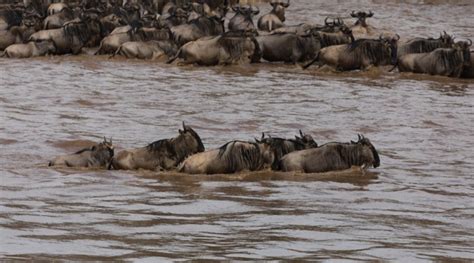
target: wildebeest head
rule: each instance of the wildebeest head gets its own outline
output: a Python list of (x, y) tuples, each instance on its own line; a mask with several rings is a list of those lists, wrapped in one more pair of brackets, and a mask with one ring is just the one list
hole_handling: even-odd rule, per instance
[(270, 11), (274, 14), (283, 22), (285, 21), (285, 9), (289, 7), (290, 3), (290, 0), (287, 0), (287, 2), (278, 1), (276, 0), (272, 0), (270, 3), (271, 7), (272, 5), (272, 11)]
[(258, 15), (260, 11), (257, 6), (254, 9), (254, 7), (250, 5), (244, 6), (238, 5), (234, 5), (233, 4), (232, 9), (236, 14), (236, 15), (240, 15), (244, 17), (245, 17), (246, 20), (248, 20), (252, 21), (253, 16)]
[(357, 142), (351, 141), (351, 144), (354, 144), (362, 146), (362, 150), (360, 158), (365, 158), (365, 163), (368, 164), (372, 164), (374, 168), (376, 168), (380, 166), (380, 159), (377, 151), (373, 145), (368, 138), (366, 138), (362, 135), (358, 134), (358, 140)]
[(365, 11), (360, 11), (356, 13), (357, 12), (353, 11), (351, 13), (351, 17), (357, 18), (358, 19), (355, 23), (354, 25), (360, 25), (364, 27), (366, 27), (368, 26), (366, 22), (366, 18), (369, 18), (373, 16), (375, 14), (371, 11), (368, 12), (370, 13), (363, 12)]
[(470, 47), (472, 46), (472, 42), (469, 38), (468, 41), (460, 41), (456, 42), (453, 46), (453, 48), (460, 52), (462, 52), (463, 64), (463, 66), (467, 67), (471, 66), (472, 60), (471, 62)]
[(318, 27), (312, 28), (315, 30), (325, 32), (332, 33), (336, 32), (341, 31), (342, 27), (348, 28), (347, 27), (345, 24), (343, 19), (339, 17), (335, 18), (332, 18), (332, 21), (328, 21), (331, 19), (328, 17), (326, 17), (324, 21), (324, 26), (322, 27)]
[(301, 142), (304, 146), (305, 144), (305, 148), (314, 148), (318, 147), (318, 145), (311, 135), (307, 134), (304, 134), (300, 129), (299, 132), (300, 136), (295, 136), (296, 141)]
[(454, 43), (454, 38), (450, 35), (445, 32), (447, 31), (443, 31), (443, 33), (440, 33), (440, 35), (439, 39), (442, 43), (442, 46), (446, 48), (447, 48), (451, 47)]
[(201, 152), (205, 151), (205, 148), (199, 135), (190, 127), (186, 125), (185, 126), (184, 120), (182, 124), (183, 128), (182, 130), (180, 129), (178, 130), (180, 135), (179, 134), (178, 138), (181, 138), (185, 145), (188, 147), (197, 149), (197, 152)]
[(381, 35), (380, 34), (379, 40), (383, 42), (384, 43), (384, 47), (389, 53), (391, 58), (391, 62), (394, 66), (397, 62), (398, 40), (400, 39), (400, 37), (397, 33), (395, 36), (389, 37), (384, 37)]

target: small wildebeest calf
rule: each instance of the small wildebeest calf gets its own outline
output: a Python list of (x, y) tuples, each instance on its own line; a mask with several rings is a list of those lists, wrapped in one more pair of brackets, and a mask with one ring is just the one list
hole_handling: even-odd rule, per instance
[(109, 166), (114, 154), (114, 148), (112, 144), (112, 140), (107, 141), (104, 136), (104, 141), (89, 148), (83, 149), (73, 154), (66, 155), (57, 157), (53, 160), (49, 162), (49, 166), (60, 166), (75, 167), (98, 168), (105, 168)]
[(349, 169), (352, 166), (357, 166), (366, 167), (371, 165), (375, 168), (380, 165), (380, 160), (377, 151), (370, 141), (359, 134), (359, 140), (356, 142), (351, 141), (351, 143), (329, 143), (316, 148), (292, 152), (282, 157), (278, 166), (279, 170), (286, 171), (296, 171), (308, 173), (316, 173), (333, 171)]
[(169, 170), (174, 168), (188, 156), (205, 150), (204, 146), (199, 136), (191, 127), (187, 126), (183, 123), (183, 130), (179, 130), (179, 134), (176, 138), (158, 140), (144, 147), (126, 150), (119, 152), (113, 160), (110, 168), (127, 170), (142, 169), (159, 171), (160, 170)]
[(231, 141), (217, 149), (215, 149), (193, 155), (186, 159), (178, 168), (179, 172), (194, 174), (224, 174), (235, 173), (243, 171), (258, 171), (270, 167), (274, 161), (274, 154), (269, 144), (264, 142)]

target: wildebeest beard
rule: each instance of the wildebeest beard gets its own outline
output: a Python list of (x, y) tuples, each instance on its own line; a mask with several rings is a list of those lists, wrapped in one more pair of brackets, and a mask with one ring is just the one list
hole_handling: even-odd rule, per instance
[(264, 159), (261, 152), (258, 144), (251, 142), (235, 141), (231, 141), (219, 148), (218, 158), (225, 163), (228, 169), (226, 172), (230, 173), (234, 173), (242, 170), (247, 169), (251, 171), (255, 171), (261, 169), (264, 164)]

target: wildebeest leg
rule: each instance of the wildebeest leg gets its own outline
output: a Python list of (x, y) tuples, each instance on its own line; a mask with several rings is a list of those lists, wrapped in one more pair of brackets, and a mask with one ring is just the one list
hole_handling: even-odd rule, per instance
[(2, 51), (0, 54), (0, 57), (4, 57), (6, 55), (6, 51)]
[(314, 59), (309, 63), (303, 66), (303, 69), (306, 69), (319, 60), (320, 52), (318, 52), (318, 53)]
[(120, 53), (122, 50), (122, 44), (113, 54), (109, 56), (109, 60), (110, 59), (114, 57), (119, 54), (120, 54)]
[(176, 55), (169, 59), (166, 63), (169, 64), (173, 63), (181, 54), (182, 52), (182, 48), (180, 48), (176, 54)]

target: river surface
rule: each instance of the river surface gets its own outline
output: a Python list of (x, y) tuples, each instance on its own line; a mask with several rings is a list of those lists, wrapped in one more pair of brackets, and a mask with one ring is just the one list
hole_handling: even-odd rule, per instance
[[(305, 72), (298, 66), (279, 64), (265, 64), (225, 67), (179, 67), (143, 61), (82, 56), (64, 56), (24, 60), (0, 59), (0, 257), (4, 259), (87, 260), (137, 260), (151, 262), (184, 259), (222, 260), (323, 259), (350, 260), (397, 260), (403, 262), (462, 260), (474, 260), (474, 81), (409, 74), (387, 73), (387, 67), (363, 72), (338, 73), (311, 68)], [(251, 140), (263, 131), (275, 136), (292, 137), (301, 129), (319, 142), (356, 140), (359, 132), (369, 138), (381, 154), (381, 166), (363, 173), (356, 169), (340, 173), (302, 174), (262, 172), (212, 176), (136, 171), (97, 171), (47, 168), (47, 162), (55, 156), (73, 152), (100, 140), (103, 136), (112, 137), (117, 150), (143, 146), (158, 139), (176, 136), (182, 121), (195, 128), (209, 150), (233, 139)], [(367, 21), (382, 31), (396, 31), (403, 38), (438, 35), (443, 29), (459, 38), (474, 37), (474, 4), (469, 1), (426, 1), (436, 5), (413, 1), (307, 1), (293, 1), (288, 11), (288, 23), (321, 22), (326, 15), (346, 14), (356, 8), (372, 9), (376, 15)]]

